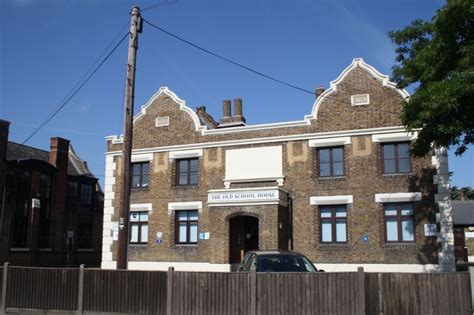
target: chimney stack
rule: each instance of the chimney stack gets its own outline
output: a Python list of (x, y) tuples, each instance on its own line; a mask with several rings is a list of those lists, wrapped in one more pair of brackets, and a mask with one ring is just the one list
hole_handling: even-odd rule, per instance
[(223, 118), (230, 118), (231, 116), (231, 101), (229, 100), (224, 100), (223, 103)]
[(315, 90), (316, 98), (320, 96), (325, 90), (325, 88), (324, 87), (319, 85)]
[(52, 193), (53, 195), (51, 209), (51, 215), (54, 219), (54, 235), (51, 247), (64, 253), (66, 244), (63, 241), (66, 225), (67, 216), (66, 215), (65, 204), (66, 196), (67, 174), (69, 158), (69, 140), (57, 137), (55, 137), (50, 139), (50, 148), (49, 163), (55, 166), (57, 169), (54, 179), (55, 184)]
[(231, 100), (223, 100), (223, 116), (220, 120), (219, 128), (232, 127), (245, 126), (246, 119), (243, 117), (242, 100), (241, 98), (234, 98), (234, 114), (232, 117), (231, 110)]
[(50, 148), (49, 163), (53, 165), (60, 171), (64, 168), (67, 170), (69, 151), (69, 140), (57, 137), (55, 137), (50, 139)]

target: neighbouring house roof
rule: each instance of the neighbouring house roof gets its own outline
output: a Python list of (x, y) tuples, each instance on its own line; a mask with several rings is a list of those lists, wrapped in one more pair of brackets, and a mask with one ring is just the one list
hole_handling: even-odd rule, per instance
[[(44, 150), (9, 141), (7, 146), (7, 150), (6, 159), (9, 161), (14, 161), (29, 160), (37, 160), (49, 163), (49, 152)], [(88, 168), (87, 163), (79, 158), (73, 148), (71, 144), (69, 147), (69, 158), (68, 169), (67, 174), (73, 176), (80, 176), (95, 177)]]
[(456, 201), (450, 201), (452, 202), (453, 214), (453, 224), (456, 225), (474, 225), (474, 200), (460, 201), (454, 200)]

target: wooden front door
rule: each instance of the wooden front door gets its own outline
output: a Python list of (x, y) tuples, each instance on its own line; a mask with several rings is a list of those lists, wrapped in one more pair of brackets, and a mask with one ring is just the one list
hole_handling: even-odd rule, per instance
[(259, 229), (259, 220), (256, 218), (248, 216), (239, 216), (229, 220), (229, 263), (240, 263), (244, 253), (250, 250), (254, 250), (258, 249), (259, 245), (259, 237), (258, 233)]
[(453, 229), (454, 235), (454, 243), (455, 255), (456, 261), (464, 261), (466, 260), (465, 249), (465, 239), (464, 228), (462, 227), (457, 227)]

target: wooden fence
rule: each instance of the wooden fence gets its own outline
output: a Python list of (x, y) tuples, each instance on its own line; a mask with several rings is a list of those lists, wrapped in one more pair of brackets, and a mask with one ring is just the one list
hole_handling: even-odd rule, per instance
[(0, 274), (2, 280), (0, 312), (20, 314), (32, 309), (42, 309), (42, 314), (48, 314), (48, 310), (69, 314), (104, 314), (108, 313), (147, 314), (330, 314), (472, 314), (471, 302), (470, 279), (474, 279), (474, 268), (472, 273), (430, 273), (418, 274), (396, 273), (365, 273), (361, 267), (358, 272), (336, 273), (234, 273), (188, 272), (132, 271), (89, 269), (70, 269), (11, 267), (6, 264)]

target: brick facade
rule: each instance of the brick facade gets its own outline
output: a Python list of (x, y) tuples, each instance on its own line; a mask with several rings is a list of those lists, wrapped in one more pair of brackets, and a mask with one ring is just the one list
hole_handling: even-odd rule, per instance
[(97, 267), (101, 260), (103, 204), (103, 194), (98, 185), (98, 179), (93, 176), (88, 169), (86, 163), (78, 158), (68, 140), (56, 137), (51, 139), (50, 152), (8, 141), (8, 122), (0, 120), (0, 187), (2, 193), (0, 231), (0, 263), (8, 262), (13, 265), (38, 266), (77, 266), (81, 264), (91, 267)]
[[(131, 206), (149, 205), (148, 240), (146, 244), (129, 246), (130, 268), (162, 269), (169, 265), (186, 269), (206, 269), (229, 265), (231, 256), (230, 244), (239, 243), (229, 231), (238, 231), (238, 227), (231, 227), (232, 218), (247, 216), (258, 218), (258, 248), (263, 249), (288, 248), (304, 253), (317, 265), (336, 270), (350, 269), (361, 264), (383, 269), (388, 263), (403, 271), (417, 270), (450, 269), (452, 250), (452, 224), (449, 231), (449, 204), (438, 217), (446, 218), (445, 230), (425, 237), (425, 224), (436, 224), (438, 210), (435, 197), (444, 175), (440, 173), (439, 159), (428, 156), (418, 159), (411, 158), (411, 173), (385, 175), (383, 170), (382, 145), (387, 142), (413, 141), (417, 134), (407, 134), (401, 126), (399, 116), (402, 99), (408, 96), (407, 92), (397, 89), (387, 78), (359, 59), (355, 59), (314, 103), (311, 113), (301, 121), (275, 124), (247, 126), (244, 119), (236, 119), (242, 124), (229, 127), (227, 115), (220, 126), (200, 107), (197, 115), (169, 90), (164, 87), (141, 109), (141, 113), (135, 117), (132, 160), (149, 162), (149, 185), (131, 192)], [(103, 252), (103, 268), (115, 268), (116, 241), (113, 234), (118, 218), (121, 173), (120, 169), (122, 138), (107, 137)], [(388, 243), (385, 239), (384, 202), (412, 202), (414, 207), (414, 242)], [(341, 196), (347, 196), (347, 243), (321, 244), (320, 204), (340, 204)], [(200, 239), (194, 245), (176, 245), (175, 240), (175, 211), (187, 209), (187, 202), (202, 204), (198, 211), (198, 231), (210, 233), (208, 238)], [(344, 176), (320, 177), (317, 171), (318, 160), (317, 147), (343, 147), (344, 161)], [(184, 156), (198, 158), (198, 185), (177, 186), (177, 160)], [(269, 160), (268, 167), (264, 162), (252, 175), (252, 166), (239, 161), (239, 151), (242, 161), (253, 159), (260, 164), (258, 154), (266, 148), (275, 151), (269, 156), (273, 162), (277, 153), (282, 155), (278, 166)], [(253, 197), (240, 196), (236, 202), (225, 200), (220, 204), (213, 204), (209, 198), (216, 189), (224, 198), (226, 193), (243, 193)], [(366, 105), (351, 105), (351, 95), (368, 94), (370, 102)], [(253, 198), (266, 189), (277, 195), (271, 202)], [(156, 126), (157, 117), (168, 117), (168, 124)], [(242, 164), (241, 173), (230, 163), (234, 160)], [(242, 242), (253, 237), (250, 232), (240, 236)], [(442, 264), (438, 260), (440, 249), (446, 259)], [(229, 101), (225, 101), (225, 115), (229, 114)], [(236, 99), (237, 106), (242, 106), (241, 99)], [(257, 157), (249, 157), (244, 149)], [(250, 178), (240, 178), (248, 173)], [(229, 178), (231, 173), (238, 177)]]

